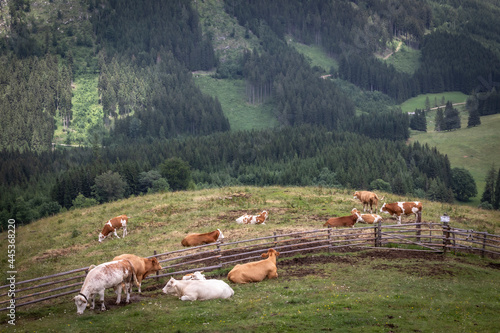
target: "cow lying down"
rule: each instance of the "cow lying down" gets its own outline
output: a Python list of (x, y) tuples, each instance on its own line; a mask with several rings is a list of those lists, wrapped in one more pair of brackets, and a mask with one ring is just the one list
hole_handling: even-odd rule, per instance
[(183, 276), (182, 280), (206, 280), (205, 275), (204, 277), (203, 271), (195, 271), (195, 272), (187, 274)]
[(212, 279), (208, 280), (176, 280), (172, 277), (162, 290), (165, 294), (177, 296), (184, 301), (219, 299), (227, 299), (234, 295), (234, 291), (228, 284), (221, 280)]
[(121, 303), (121, 292), (124, 284), (126, 295), (126, 303), (129, 303), (130, 299), (130, 293), (133, 282), (138, 286), (139, 286), (133, 265), (129, 260), (118, 260), (104, 263), (89, 269), (89, 270), (79, 294), (73, 298), (77, 307), (77, 313), (82, 314), (91, 301), (91, 309), (95, 309), (95, 295), (99, 295), (101, 302), (101, 311), (105, 311), (106, 309), (104, 302), (104, 293), (106, 288), (114, 288), (117, 295), (116, 305)]

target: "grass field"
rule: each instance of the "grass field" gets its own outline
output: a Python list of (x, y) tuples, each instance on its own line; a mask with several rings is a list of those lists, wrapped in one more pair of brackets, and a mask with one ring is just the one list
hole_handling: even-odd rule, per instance
[(292, 46), (300, 53), (304, 55), (310, 62), (311, 67), (317, 66), (323, 69), (329, 73), (332, 67), (336, 72), (338, 69), (338, 64), (333, 58), (329, 57), (325, 54), (324, 50), (318, 46), (312, 45), (307, 45), (297, 42), (292, 36), (288, 35), (286, 38), (287, 43)]
[(203, 92), (213, 97), (217, 97), (222, 107), (224, 113), (228, 120), (233, 131), (243, 130), (273, 128), (279, 124), (273, 114), (272, 105), (264, 104), (253, 105), (247, 102), (245, 91), (245, 84), (244, 80), (231, 80), (227, 79), (223, 80), (215, 79), (206, 73), (198, 73), (193, 76), (196, 83)]
[(451, 101), (453, 104), (458, 103), (462, 103), (466, 102), (468, 96), (460, 92), (442, 92), (444, 93), (428, 94), (423, 94), (409, 99), (400, 105), (403, 112), (413, 112), (417, 109), (425, 109), (425, 101), (428, 96), (431, 108), (438, 106), (444, 106), (447, 101)]
[(442, 153), (447, 155), (450, 161), (452, 167), (461, 167), (470, 171), (476, 182), (478, 189), (478, 196), (472, 200), (472, 204), (477, 205), (484, 189), (485, 183), (485, 177), (494, 164), (496, 171), (500, 166), (500, 125), (500, 114), (481, 117), (481, 125), (473, 128), (467, 128), (467, 113), (462, 111), (462, 129), (448, 132), (434, 132), (434, 123), (435, 111), (427, 114), (428, 129), (427, 133), (412, 131), (410, 141), (418, 141), (423, 144), (427, 144), (432, 147), (436, 147)]
[[(16, 332), (146, 331), (153, 332), (233, 332), (246, 330), (252, 332), (308, 331), (371, 332), (407, 332), (412, 331), (435, 332), (458, 331), (497, 332), (500, 328), (496, 317), (500, 309), (498, 298), (499, 261), (470, 255), (438, 255), (424, 254), (402, 255), (400, 251), (367, 251), (339, 252), (318, 254), (305, 258), (301, 256), (278, 258), (278, 279), (247, 285), (231, 285), (236, 293), (231, 299), (200, 302), (183, 302), (176, 298), (162, 294), (160, 289), (168, 280), (160, 280), (156, 285), (151, 279), (143, 286), (144, 294), (133, 293), (132, 304), (117, 306), (111, 303), (115, 298), (111, 291), (107, 293), (108, 311), (88, 310), (81, 316), (77, 316), (71, 294), (57, 300), (16, 309)], [(71, 210), (18, 228), (16, 232), (16, 264), (18, 281), (104, 262), (121, 253), (132, 253), (143, 256), (179, 249), (181, 240), (188, 232), (204, 232), (219, 228), (223, 230), (227, 242), (294, 231), (316, 229), (330, 217), (348, 214), (352, 207), (361, 207), (352, 197), (352, 191), (311, 187), (235, 187), (216, 189), (158, 194), (137, 197), (84, 209)], [(500, 212), (484, 211), (470, 207), (428, 202), (424, 200), (424, 221), (438, 221), (443, 212), (450, 214), (452, 226), (496, 233), (500, 231)], [(123, 239), (110, 239), (98, 244), (97, 236), (106, 220), (123, 213), (133, 216), (129, 222), (129, 235)], [(234, 219), (244, 213), (255, 213), (267, 208), (270, 215), (265, 225), (244, 226), (235, 224)], [(208, 274), (208, 277), (224, 279), (231, 266)], [(0, 253), (7, 253), (7, 233), (1, 233)], [(0, 313), (0, 331), (11, 331), (4, 315)], [(387, 201), (408, 199), (385, 193)], [(7, 266), (7, 256), (1, 255), (2, 268)], [(6, 281), (6, 269), (1, 269), (0, 278)], [(388, 223), (395, 222), (385, 216)]]
[(407, 73), (411, 75), (417, 70), (420, 64), (420, 59), (421, 51), (407, 47), (403, 42), (398, 52), (394, 52), (391, 56), (386, 59), (385, 62), (394, 66), (396, 70)]

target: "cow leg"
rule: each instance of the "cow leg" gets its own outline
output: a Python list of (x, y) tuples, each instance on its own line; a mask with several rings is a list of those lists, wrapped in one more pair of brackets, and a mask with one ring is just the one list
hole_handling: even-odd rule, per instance
[(95, 307), (95, 294), (91, 294), (90, 296), (89, 303), (90, 304), (90, 300), (92, 304), (90, 306), (90, 309), (94, 309)]
[[(120, 304), (121, 300), (122, 287), (122, 283), (121, 283), (116, 286), (115, 286), (114, 290), (115, 288), (115, 293), (117, 294), (117, 298), (116, 303), (117, 305)], [(124, 287), (127, 288), (127, 286)]]
[(398, 218), (398, 224), (401, 224), (402, 219), (402, 215), (399, 215)]
[(132, 284), (131, 283), (127, 283), (125, 284), (126, 296), (126, 303), (130, 303), (130, 295), (132, 287)]
[(123, 232), (122, 236), (123, 238), (128, 234), (126, 226), (123, 227)]
[(104, 301), (104, 295), (105, 289), (102, 289), (99, 293), (100, 298), (101, 302), (101, 311), (106, 311), (106, 309)]
[(196, 300), (196, 298), (193, 294), (192, 296), (187, 295), (183, 295), (185, 296), (181, 296), (180, 299), (183, 301), (192, 301)]
[(120, 238), (117, 233), (116, 229), (114, 229), (114, 235), (118, 238)]

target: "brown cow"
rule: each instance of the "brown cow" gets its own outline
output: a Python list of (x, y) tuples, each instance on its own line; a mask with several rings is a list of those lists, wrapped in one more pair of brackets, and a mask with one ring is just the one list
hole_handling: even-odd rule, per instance
[(397, 202), (393, 203), (384, 203), (381, 208), (380, 212), (387, 213), (398, 218), (398, 224), (401, 224), (401, 215), (406, 215), (415, 214), (416, 218), (416, 222), (420, 222), (422, 213), (422, 204), (419, 202)]
[(116, 237), (120, 238), (117, 233), (116, 230), (120, 228), (123, 228), (123, 232), (122, 237), (125, 237), (128, 233), (127, 234), (127, 229), (128, 217), (125, 215), (121, 215), (111, 219), (106, 223), (101, 232), (98, 239), (100, 243), (101, 242), (106, 238), (108, 237), (111, 232), (113, 232)]
[(264, 258), (268, 257), (267, 259), (259, 261), (242, 264), (237, 264), (228, 274), (227, 279), (235, 283), (243, 284), (251, 282), (259, 282), (265, 279), (267, 275), (269, 279), (278, 277), (276, 262), (276, 258), (280, 253), (271, 248), (265, 253), (261, 255)]
[(258, 215), (250, 215), (246, 214), (236, 219), (236, 223), (241, 224), (265, 224), (266, 221), (268, 217), (268, 212), (264, 210)]
[(374, 214), (361, 214), (360, 211), (355, 208), (353, 208), (351, 212), (351, 213), (356, 215), (358, 217), (357, 222), (371, 224), (377, 223), (380, 221), (382, 221), (382, 217), (380, 215)]
[(145, 258), (141, 257), (131, 254), (123, 254), (113, 258), (113, 261), (126, 259), (130, 261), (133, 265), (137, 277), (138, 285), (138, 291), (141, 292), (141, 288), (142, 280), (146, 278), (149, 275), (158, 271), (162, 269), (156, 257), (150, 258)]
[(181, 242), (182, 245), (187, 247), (190, 246), (195, 246), (212, 243), (216, 242), (223, 239), (224, 237), (223, 232), (219, 229), (216, 230), (211, 232), (205, 233), (190, 234), (185, 237)]
[(354, 225), (358, 220), (358, 219), (357, 215), (353, 214), (352, 214), (348, 216), (337, 217), (331, 218), (324, 224), (324, 226), (337, 227), (353, 227)]
[(370, 213), (374, 212), (373, 211), (373, 205), (375, 205), (375, 209), (377, 212), (378, 208), (378, 202), (379, 198), (378, 197), (375, 193), (368, 191), (356, 191), (354, 194), (354, 199), (359, 199), (363, 204), (363, 212), (365, 212), (369, 204), (370, 208)]

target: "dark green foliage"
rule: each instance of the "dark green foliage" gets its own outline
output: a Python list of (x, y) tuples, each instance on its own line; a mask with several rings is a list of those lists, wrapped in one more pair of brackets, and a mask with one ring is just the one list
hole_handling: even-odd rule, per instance
[(125, 191), (127, 186), (127, 182), (123, 180), (120, 174), (115, 172), (109, 171), (100, 175), (95, 178), (95, 183), (92, 187), (92, 193), (100, 203), (112, 201), (120, 199), (124, 197)]
[(497, 211), (500, 207), (500, 170), (499, 168), (497, 175), (495, 186), (495, 196), (493, 204), (494, 209), (497, 209)]
[(392, 192), (391, 186), (389, 182), (387, 182), (382, 179), (374, 179), (370, 184), (369, 189), (371, 190), (388, 192)]
[(97, 200), (93, 198), (86, 198), (83, 194), (79, 193), (77, 197), (72, 201), (72, 206), (76, 208), (84, 208), (93, 206), (98, 204)]
[(451, 186), (455, 196), (457, 200), (466, 202), (471, 198), (477, 196), (477, 189), (476, 184), (472, 176), (469, 171), (463, 168), (452, 168), (451, 172), (452, 180)]
[(476, 97), (472, 96), (472, 97), (467, 98), (466, 104), (466, 108), (469, 112), (468, 123), (467, 127), (474, 127), (480, 125), (481, 123), (479, 109), (478, 111), (479, 104), (478, 100)]
[(435, 121), (435, 131), (440, 131), (445, 130), (444, 117), (444, 113), (442, 109), (440, 108), (438, 108), (436, 112)]
[(424, 110), (416, 109), (414, 115), (410, 117), (410, 129), (426, 132), (427, 130), (427, 124), (425, 112)]
[(444, 113), (444, 117), (443, 124), (441, 128), (443, 130), (447, 130), (460, 129), (461, 127), (461, 121), (459, 113), (457, 109), (453, 108), (452, 103), (448, 101), (445, 108)]
[(494, 91), (483, 92), (476, 94), (478, 102), (478, 111), (481, 116), (487, 115), (496, 114), (500, 112), (500, 92)]
[(188, 188), (189, 183), (191, 179), (191, 169), (188, 163), (180, 158), (171, 158), (160, 164), (159, 169), (161, 174), (163, 178), (165, 178), (173, 191), (184, 190)]
[(495, 169), (493, 165), (492, 168), (489, 170), (487, 175), (485, 179), (485, 187), (483, 193), (481, 197), (481, 202), (486, 202), (492, 205), (493, 206), (495, 202)]

